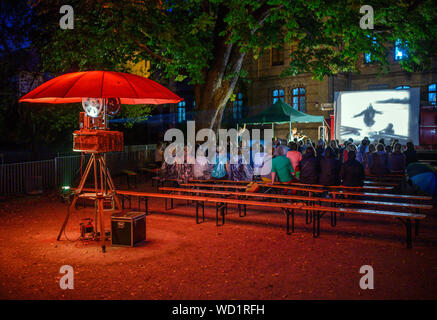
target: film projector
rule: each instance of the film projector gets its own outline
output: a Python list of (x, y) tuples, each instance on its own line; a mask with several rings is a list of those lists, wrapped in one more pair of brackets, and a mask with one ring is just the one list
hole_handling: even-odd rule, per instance
[[(94, 221), (96, 222), (97, 230), (87, 230), (87, 232), (97, 236), (100, 230), (100, 240), (105, 242), (104, 215), (104, 203), (111, 202), (111, 211), (121, 210), (121, 206), (120, 201), (117, 196), (114, 184), (106, 163), (104, 154), (110, 152), (123, 151), (124, 147), (123, 142), (123, 132), (110, 131), (108, 125), (108, 117), (116, 115), (120, 109), (120, 100), (117, 98), (82, 98), (83, 112), (80, 112), (79, 119), (79, 130), (73, 132), (73, 151), (82, 152), (91, 155), (82, 176), (78, 188), (74, 191), (73, 199), (68, 209), (67, 215), (57, 238), (59, 240), (67, 225), (71, 210), (75, 208), (76, 203), (78, 199), (89, 199), (94, 201), (95, 205), (95, 216)], [(94, 180), (94, 188), (90, 189), (85, 189), (85, 184), (90, 175)], [(81, 225), (81, 236), (83, 234)]]

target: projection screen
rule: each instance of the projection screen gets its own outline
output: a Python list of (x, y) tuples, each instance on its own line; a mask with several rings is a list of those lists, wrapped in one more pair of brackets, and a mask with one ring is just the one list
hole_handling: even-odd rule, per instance
[(340, 92), (335, 92), (334, 106), (335, 122), (335, 138), (342, 142), (351, 138), (357, 143), (361, 141), (364, 137), (368, 137), (372, 141), (384, 138), (387, 144), (392, 139), (398, 139), (400, 143), (404, 144), (408, 141), (412, 141), (415, 145), (419, 145), (419, 122), (420, 92), (420, 88), (409, 88), (411, 89), (393, 90), (346, 91)]

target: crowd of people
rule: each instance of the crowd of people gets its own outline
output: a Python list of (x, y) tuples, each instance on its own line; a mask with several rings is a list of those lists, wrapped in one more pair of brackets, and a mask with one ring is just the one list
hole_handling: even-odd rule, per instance
[[(163, 178), (181, 181), (212, 179), (242, 181), (286, 182), (297, 181), (307, 184), (362, 186), (366, 175), (403, 174), (408, 164), (417, 161), (416, 153), (413, 143), (409, 141), (404, 147), (396, 139), (387, 143), (382, 139), (372, 142), (366, 137), (357, 146), (351, 139), (341, 144), (336, 140), (332, 140), (328, 143), (321, 139), (316, 143), (308, 139), (304, 142), (295, 140), (291, 142), (277, 139), (273, 141), (272, 152), (265, 152), (263, 145), (257, 144), (258, 153), (243, 152), (243, 148), (238, 148), (238, 154), (232, 157), (219, 146), (216, 151), (216, 158), (214, 163), (209, 163), (206, 157), (197, 156), (191, 161), (187, 161), (191, 153), (185, 146), (183, 162), (170, 164), (163, 160), (164, 144), (159, 144), (155, 156), (156, 164), (161, 167), (161, 174)], [(196, 146), (195, 154), (200, 154), (196, 151), (202, 146)]]

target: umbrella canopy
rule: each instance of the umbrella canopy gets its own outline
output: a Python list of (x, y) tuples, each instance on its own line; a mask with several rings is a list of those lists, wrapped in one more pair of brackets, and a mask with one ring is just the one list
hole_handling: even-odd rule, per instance
[(177, 103), (184, 100), (163, 86), (152, 80), (139, 76), (126, 73), (107, 71), (85, 71), (65, 74), (48, 81), (31, 91), (21, 98), (18, 102), (49, 103), (67, 103), (82, 102), (82, 98), (119, 98), (122, 104), (156, 104)]
[(407, 173), (414, 185), (415, 185), (424, 192), (432, 196), (437, 196), (437, 176), (436, 169), (427, 164), (419, 163), (410, 163), (407, 168)]
[(298, 123), (319, 123), (324, 121), (324, 116), (315, 116), (306, 114), (295, 109), (280, 99), (275, 103), (265, 110), (258, 114), (241, 120), (239, 123), (242, 124), (270, 124), (275, 123), (277, 124), (293, 122)]

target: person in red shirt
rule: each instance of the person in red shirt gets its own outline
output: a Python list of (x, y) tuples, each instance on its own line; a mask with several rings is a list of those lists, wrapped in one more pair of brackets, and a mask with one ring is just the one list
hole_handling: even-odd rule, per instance
[(291, 142), (289, 145), (290, 151), (288, 151), (286, 156), (290, 161), (293, 167), (294, 172), (296, 173), (298, 166), (299, 163), (302, 159), (302, 154), (297, 150), (298, 148), (296, 143), (295, 142)]

